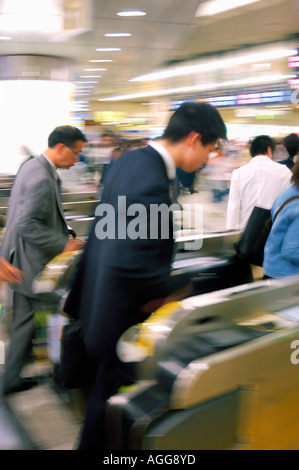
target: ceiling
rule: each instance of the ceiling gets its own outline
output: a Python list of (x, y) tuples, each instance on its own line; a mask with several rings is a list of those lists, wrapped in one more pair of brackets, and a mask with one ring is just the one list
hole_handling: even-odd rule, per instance
[[(133, 93), (151, 89), (157, 86), (157, 82), (141, 82), (129, 81), (135, 77), (166, 67), (201, 59), (205, 56), (221, 57), (225, 51), (233, 50), (235, 54), (242, 49), (247, 53), (253, 46), (281, 41), (291, 47), (297, 46), (299, 0), (260, 0), (240, 8), (208, 17), (199, 17), (195, 15), (203, 1), (195, 0), (40, 0), (21, 0), (0, 0), (0, 35), (8, 35), (12, 39), (0, 41), (0, 55), (34, 54), (64, 57), (71, 59), (72, 75), (74, 82), (97, 81), (89, 91), (90, 98), (95, 100), (122, 94)], [(48, 32), (45, 26), (34, 23), (39, 9), (41, 14), (48, 10), (48, 17), (53, 16), (60, 24), (60, 31)], [(146, 12), (145, 16), (130, 18), (117, 16), (119, 11), (133, 8)], [(19, 18), (19, 27), (15, 28), (6, 22), (10, 15), (9, 5), (13, 4)], [(271, 71), (283, 73), (289, 72), (286, 58), (275, 62)], [(168, 79), (167, 86), (182, 83), (194, 83), (195, 77)], [(112, 38), (106, 37), (105, 33), (130, 32), (130, 37)], [(118, 47), (121, 51), (96, 51), (96, 48)], [(225, 73), (225, 79), (229, 78), (237, 72), (228, 69)], [(91, 72), (84, 70), (91, 68), (107, 68), (100, 72)], [(100, 60), (109, 59), (114, 62), (100, 63), (90, 63), (96, 59)], [(214, 72), (219, 80), (223, 80), (223, 71)], [(101, 78), (80, 78), (85, 75), (101, 75)], [(50, 7), (50, 3), (56, 8), (52, 11), (45, 9)], [(249, 71), (244, 66), (243, 75)], [(42, 31), (38, 31), (37, 26), (41, 26)], [(20, 5), (26, 5), (26, 11)]]

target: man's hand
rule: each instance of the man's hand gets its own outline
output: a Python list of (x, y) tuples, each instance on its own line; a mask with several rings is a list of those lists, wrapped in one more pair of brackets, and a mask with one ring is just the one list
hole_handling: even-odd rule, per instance
[(142, 314), (149, 315), (155, 311), (159, 308), (169, 303), (185, 299), (192, 291), (192, 284), (188, 283), (176, 291), (170, 294), (167, 298), (161, 299), (155, 299), (150, 301), (146, 304), (142, 306), (140, 310)]
[(86, 243), (82, 240), (78, 239), (71, 239), (73, 240), (69, 240), (65, 246), (63, 252), (74, 251), (81, 250), (84, 248), (85, 244)]
[(22, 284), (23, 280), (23, 273), (17, 268), (13, 266), (7, 261), (4, 258), (0, 257), (0, 281), (4, 281), (15, 284)]

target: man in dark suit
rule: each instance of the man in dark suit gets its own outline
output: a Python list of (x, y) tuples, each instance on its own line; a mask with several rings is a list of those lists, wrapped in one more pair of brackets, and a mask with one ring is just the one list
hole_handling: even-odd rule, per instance
[(171, 186), (176, 176), (176, 166), (190, 172), (197, 170), (207, 163), (210, 153), (215, 151), (219, 138), (226, 138), (225, 126), (216, 108), (204, 103), (184, 103), (173, 115), (161, 139), (150, 143), (147, 147), (126, 152), (114, 163), (105, 182), (101, 203), (97, 208), (95, 222), (91, 231), (65, 310), (69, 314), (82, 319), (84, 341), (90, 358), (96, 365), (96, 377), (88, 401), (85, 421), (79, 449), (96, 449), (105, 448), (104, 410), (106, 401), (122, 385), (135, 379), (130, 364), (122, 364), (116, 356), (116, 344), (122, 333), (132, 325), (143, 321), (158, 307), (172, 300), (185, 297), (190, 292), (188, 280), (170, 276), (173, 248), (173, 240), (171, 212), (165, 211), (161, 218), (153, 217), (154, 209), (158, 207), (169, 208), (172, 202)]
[(283, 143), (288, 153), (288, 155), (287, 159), (278, 162), (285, 165), (286, 165), (291, 171), (295, 164), (294, 159), (297, 156), (299, 148), (299, 138), (297, 134), (293, 133), (287, 136), (283, 139)]
[(4, 379), (4, 393), (10, 393), (24, 390), (34, 385), (34, 381), (21, 379), (20, 372), (29, 352), (34, 331), (34, 314), (41, 306), (39, 298), (32, 292), (32, 282), (35, 277), (53, 257), (64, 251), (75, 249), (82, 245), (76, 240), (69, 240), (69, 233), (62, 208), (57, 168), (69, 168), (76, 162), (86, 139), (79, 129), (69, 126), (62, 126), (55, 129), (49, 136), (47, 150), (41, 155), (22, 164), (15, 179), (10, 198), (5, 231), (1, 248), (1, 255), (15, 267), (21, 270), (24, 276), (24, 282), (13, 285), (13, 319), (9, 350), (6, 359)]

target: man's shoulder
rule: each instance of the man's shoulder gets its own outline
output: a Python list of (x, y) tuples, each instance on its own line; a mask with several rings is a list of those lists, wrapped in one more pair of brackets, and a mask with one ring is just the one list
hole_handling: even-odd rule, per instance
[(281, 163), (276, 161), (270, 160), (271, 164), (271, 168), (275, 169), (276, 173), (282, 177), (290, 177), (292, 176), (292, 172), (290, 168), (285, 164), (281, 164)]
[(251, 161), (249, 161), (249, 162), (238, 167), (233, 170), (232, 174), (236, 176), (238, 175), (242, 175), (242, 174), (247, 172), (251, 170), (252, 166), (251, 164), (250, 166)]
[(24, 188), (28, 188), (37, 187), (42, 184), (45, 188), (46, 182), (51, 180), (49, 171), (47, 168), (47, 163), (42, 161), (44, 160), (38, 157), (34, 157), (21, 165), (15, 179), (15, 183), (12, 190), (12, 194), (20, 190), (24, 190)]
[(287, 174), (292, 172), (290, 170), (286, 165), (282, 165), (278, 162), (273, 160), (265, 155), (258, 155), (254, 157), (252, 157), (252, 158), (249, 162), (244, 165), (236, 170), (234, 171), (246, 172), (250, 172), (250, 171), (254, 172), (256, 168), (270, 168), (274, 171), (276, 171), (281, 172)]
[(134, 168), (140, 166), (144, 167), (148, 167), (148, 169), (153, 168), (157, 165), (162, 165), (160, 164), (164, 162), (161, 156), (152, 146), (147, 146), (127, 151), (123, 154), (118, 161), (122, 164), (123, 167), (127, 166), (130, 171)]
[(18, 175), (23, 175), (32, 173), (32, 171), (41, 170), (46, 167), (46, 162), (45, 158), (41, 155), (42, 156), (31, 158), (24, 162), (20, 167), (18, 173)]

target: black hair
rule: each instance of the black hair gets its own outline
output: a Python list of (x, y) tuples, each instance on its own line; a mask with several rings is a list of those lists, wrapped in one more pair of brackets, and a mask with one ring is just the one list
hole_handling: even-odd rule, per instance
[(266, 155), (267, 152), (269, 147), (271, 148), (272, 152), (273, 153), (275, 149), (276, 145), (275, 141), (269, 136), (265, 135), (261, 135), (256, 137), (252, 140), (250, 147), (250, 153), (253, 158), (257, 155)]
[(293, 158), (298, 152), (299, 148), (299, 138), (297, 134), (293, 133), (291, 134), (290, 134), (283, 139), (284, 146), (285, 146), (289, 155), (289, 157)]
[(87, 142), (85, 135), (77, 128), (69, 125), (60, 126), (55, 128), (51, 133), (48, 138), (48, 147), (53, 148), (57, 144), (61, 143), (71, 148), (75, 143), (77, 141)]
[(163, 134), (162, 138), (167, 139), (171, 142), (175, 143), (180, 141), (194, 131), (201, 135), (201, 141), (203, 145), (215, 142), (218, 139), (227, 139), (226, 132), (226, 128), (221, 116), (217, 109), (213, 106), (207, 103), (185, 102), (174, 112), (169, 121), (168, 125)]

